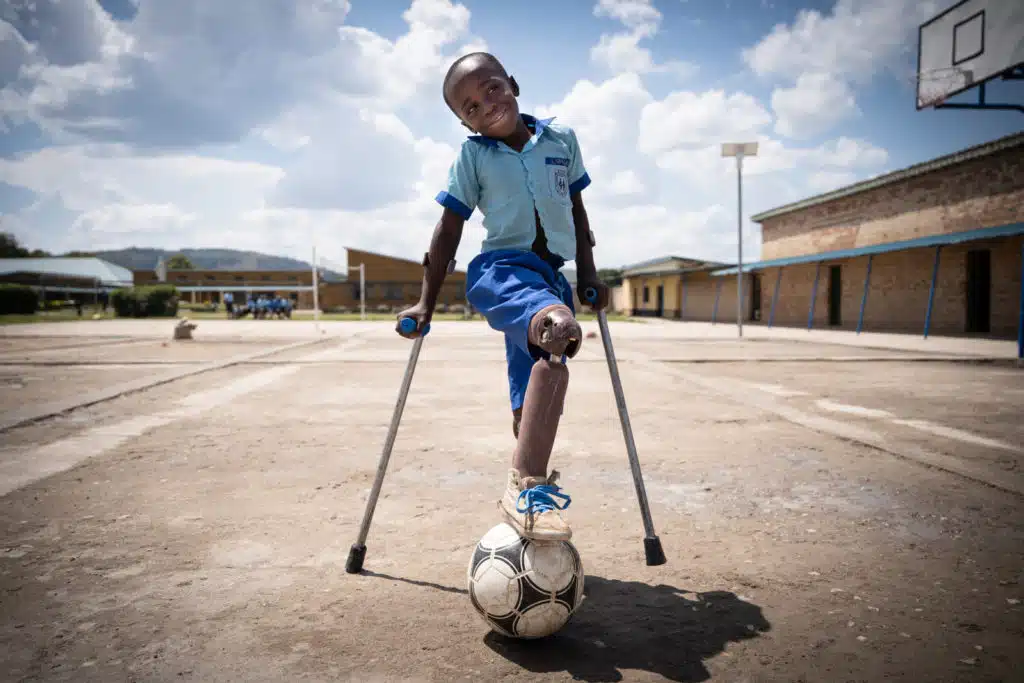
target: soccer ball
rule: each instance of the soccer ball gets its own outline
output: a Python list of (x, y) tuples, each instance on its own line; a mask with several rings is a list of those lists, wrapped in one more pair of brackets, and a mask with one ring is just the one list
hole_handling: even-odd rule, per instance
[(474, 607), (491, 629), (505, 636), (528, 639), (545, 637), (561, 629), (583, 601), (584, 573), (579, 553), (570, 541), (540, 542), (522, 538), (513, 527), (505, 522), (492, 527), (480, 540), (471, 555), (467, 573), (469, 596)]

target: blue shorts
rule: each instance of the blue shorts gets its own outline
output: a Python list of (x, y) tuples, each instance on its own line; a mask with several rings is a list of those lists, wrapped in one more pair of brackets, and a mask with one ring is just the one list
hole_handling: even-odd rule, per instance
[(528, 341), (529, 322), (537, 312), (550, 305), (564, 304), (575, 314), (572, 287), (561, 272), (533, 252), (518, 250), (496, 250), (482, 253), (473, 259), (467, 269), (467, 299), (472, 307), (484, 316), (491, 328), (504, 333), (511, 406), (514, 411), (522, 406), (531, 371), (536, 360), (541, 358), (549, 359), (551, 355)]

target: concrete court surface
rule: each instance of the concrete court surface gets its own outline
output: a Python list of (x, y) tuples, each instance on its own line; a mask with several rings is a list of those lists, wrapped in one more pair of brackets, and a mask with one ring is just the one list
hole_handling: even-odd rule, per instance
[[(669, 562), (661, 567), (644, 566), (640, 519), (600, 339), (589, 339), (572, 366), (569, 398), (552, 461), (574, 501), (569, 511), (586, 571), (586, 602), (562, 633), (539, 643), (510, 642), (489, 634), (465, 595), (465, 568), (474, 542), (498, 520), (495, 504), (513, 448), (501, 340), (479, 323), (438, 324), (425, 342), (369, 540), (365, 574), (347, 575), (343, 565), (359, 524), (410, 347), (384, 324), (331, 324), (319, 344), (175, 381), (4, 432), (0, 453), (0, 679), (71, 681), (447, 681), (460, 679), (546, 681), (1010, 681), (1024, 662), (1024, 515), (1021, 511), (1022, 371), (1012, 365), (950, 362), (925, 354), (759, 339), (744, 342), (687, 338), (669, 324), (613, 323), (611, 327), (654, 520)], [(245, 341), (244, 329), (205, 325), (219, 331), (189, 348), (171, 344), (169, 353), (206, 360), (214, 342)], [(3, 404), (51, 400), (39, 386), (60, 383), (73, 395), (75, 378), (4, 388)], [(4, 372), (65, 372), (39, 344)], [(258, 342), (267, 349), (300, 336), (306, 323), (284, 323)], [(113, 333), (152, 340), (163, 335), (153, 326)], [(98, 343), (94, 358), (105, 358), (111, 348)], [(51, 332), (74, 340), (68, 324)], [(91, 346), (74, 352), (87, 365)]]

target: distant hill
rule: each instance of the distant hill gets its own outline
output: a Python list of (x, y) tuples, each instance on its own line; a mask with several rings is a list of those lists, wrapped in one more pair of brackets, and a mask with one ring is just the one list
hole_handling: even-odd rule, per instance
[(131, 248), (95, 252), (95, 256), (130, 270), (154, 270), (160, 259), (168, 260), (172, 256), (179, 254), (185, 255), (197, 270), (302, 270), (311, 268), (310, 263), (292, 258), (270, 255), (258, 252), (227, 249), (204, 248), (173, 250), (167, 250), (152, 248)]

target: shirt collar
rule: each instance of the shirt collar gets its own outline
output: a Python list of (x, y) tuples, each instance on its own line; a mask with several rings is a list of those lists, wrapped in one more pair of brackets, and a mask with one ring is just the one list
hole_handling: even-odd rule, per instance
[[(523, 113), (519, 115), (527, 125), (534, 127), (534, 137), (538, 138), (546, 128), (555, 118), (538, 119), (528, 114)], [(472, 135), (467, 138), (489, 147), (497, 147), (499, 141), (498, 139), (482, 135)]]

